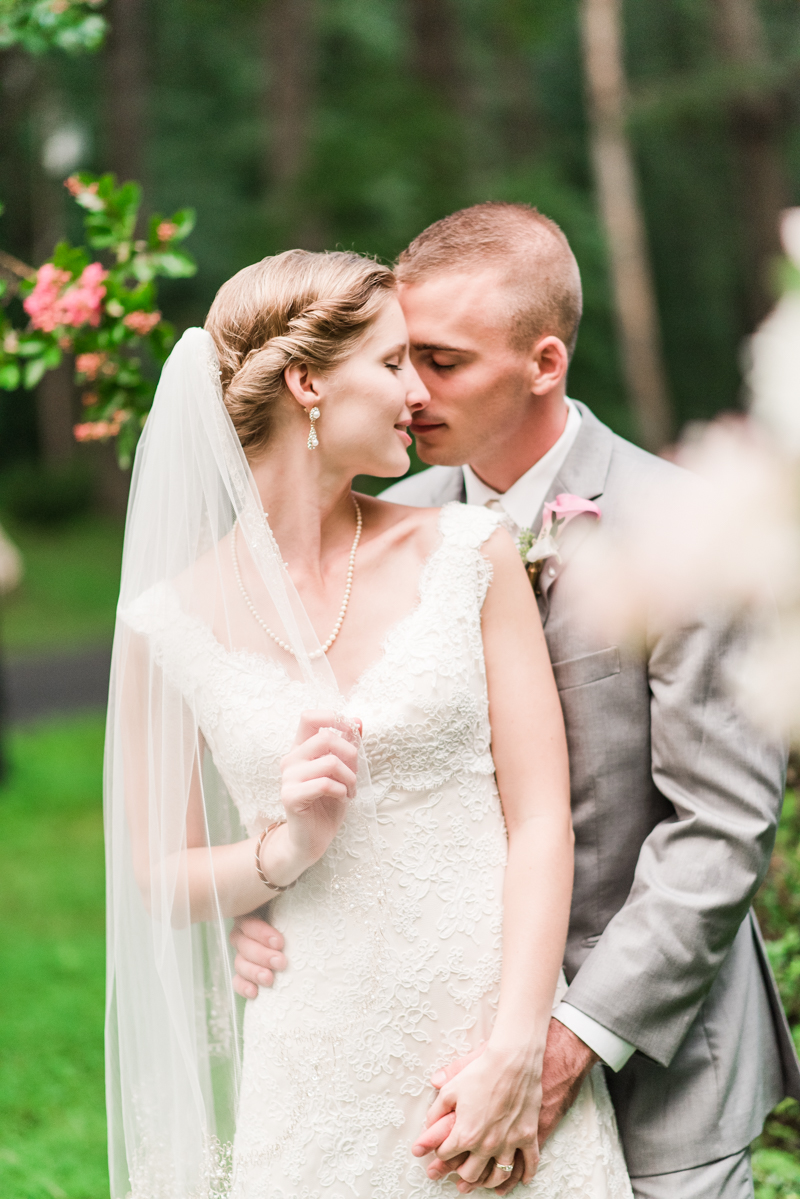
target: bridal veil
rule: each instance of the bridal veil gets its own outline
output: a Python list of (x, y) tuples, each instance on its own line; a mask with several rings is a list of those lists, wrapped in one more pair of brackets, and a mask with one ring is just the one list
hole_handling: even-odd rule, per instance
[[(229, 929), (215, 885), (214, 850), (258, 833), (267, 821), (245, 819), (229, 795), (200, 722), (191, 668), (172, 669), (169, 650), (175, 638), (201, 634), (221, 655), (257, 655), (263, 660), (265, 681), (274, 670), (307, 689), (311, 704), (335, 710), (343, 705), (336, 682), (272, 537), (249, 466), (223, 402), (217, 356), (212, 338), (200, 328), (186, 331), (166, 363), (136, 456), (128, 513), (110, 686), (104, 778), (108, 900), (107, 1089), (112, 1199), (221, 1199), (229, 1194), (240, 1060), (240, 1014), (231, 984)], [(379, 877), (373, 837), (374, 809), (362, 750), (358, 793), (335, 843), (335, 868), (319, 871), (318, 902), (341, 907), (344, 936), (364, 954), (380, 954)], [(232, 567), (230, 540), (233, 533), (251, 603), (291, 654), (268, 638), (244, 603)]]

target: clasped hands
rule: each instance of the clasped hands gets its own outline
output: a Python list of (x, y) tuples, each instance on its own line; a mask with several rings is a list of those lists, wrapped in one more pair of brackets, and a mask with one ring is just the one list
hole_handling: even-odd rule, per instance
[(534, 1177), (539, 1162), (538, 1125), (541, 1096), (541, 1052), (527, 1046), (498, 1046), (490, 1042), (435, 1074), (431, 1082), (439, 1091), (428, 1113), (426, 1127), (411, 1150), (415, 1157), (422, 1157), (434, 1150), (435, 1156), (426, 1168), (429, 1178), (437, 1180), (455, 1172), (458, 1190), (465, 1195), (478, 1188), (496, 1189), (498, 1194), (504, 1194), (521, 1179), (527, 1183)]
[[(426, 1124), (411, 1152), (418, 1157), (435, 1154), (427, 1166), (427, 1174), (433, 1181), (457, 1172), (459, 1192), (467, 1194), (480, 1187), (494, 1189), (497, 1195), (506, 1195), (522, 1180), (528, 1181), (537, 1169), (540, 1149), (572, 1105), (588, 1072), (599, 1059), (578, 1037), (557, 1020), (551, 1018), (541, 1070), (541, 1080), (537, 1082), (535, 1068), (527, 1071), (527, 1085), (521, 1081), (526, 1072), (515, 1053), (486, 1045), (435, 1074), (431, 1081), (439, 1092), (428, 1113)], [(234, 988), (246, 998), (256, 998), (259, 986), (271, 986), (275, 972), (286, 968), (283, 935), (260, 918), (246, 917), (238, 921), (230, 937), (236, 950)], [(496, 1161), (514, 1164), (513, 1172), (497, 1171)], [(508, 1086), (516, 1069), (519, 1084), (514, 1091)], [(538, 1130), (533, 1116), (538, 1107)]]

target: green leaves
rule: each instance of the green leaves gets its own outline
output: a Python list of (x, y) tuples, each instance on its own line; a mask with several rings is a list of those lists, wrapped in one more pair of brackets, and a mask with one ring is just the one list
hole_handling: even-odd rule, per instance
[(11, 391), (15, 391), (19, 387), (21, 380), (21, 372), (17, 363), (13, 362), (7, 362), (0, 365), (0, 389)]
[(90, 262), (90, 258), (86, 251), (83, 247), (73, 247), (66, 241), (62, 241), (57, 244), (50, 260), (58, 269), (67, 271), (75, 277), (79, 276), (83, 270)]
[(162, 253), (146, 254), (139, 254), (131, 261), (131, 270), (136, 278), (144, 282), (148, 282), (158, 276), (173, 278), (180, 278), (191, 277), (196, 273), (197, 267), (193, 259), (183, 251), (177, 250), (170, 250)]
[(85, 211), (84, 226), (89, 249), (62, 241), (55, 248), (49, 262), (55, 268), (21, 284), (20, 293), (28, 298), (35, 292), (35, 302), (30, 302), (31, 324), (26, 330), (13, 329), (6, 310), (0, 309), (0, 390), (34, 389), (47, 371), (58, 366), (65, 351), (74, 355), (76, 382), (81, 389), (87, 419), (74, 428), (79, 440), (115, 439), (119, 462), (128, 466), (154, 395), (157, 371), (171, 349), (175, 332), (159, 311), (156, 278), (187, 278), (196, 272), (195, 260), (178, 244), (191, 234), (195, 221), (194, 209), (184, 208), (167, 218), (155, 213), (149, 220), (147, 239), (135, 239), (142, 191), (135, 181), (118, 185), (113, 174), (98, 176), (83, 172), (71, 176), (65, 184), (78, 205)]
[(196, 222), (196, 211), (190, 207), (177, 211), (170, 219), (155, 213), (150, 219), (147, 245), (149, 249), (157, 249), (165, 243), (184, 240), (193, 230)]
[(128, 260), (130, 249), (129, 244), (133, 238), (141, 199), (141, 188), (136, 182), (129, 182), (117, 187), (115, 176), (109, 173), (102, 176), (94, 176), (82, 171), (67, 182), (78, 204), (88, 211), (89, 215), (84, 222), (89, 244), (96, 249), (118, 248), (125, 245), (127, 252), (117, 256), (120, 261)]
[[(769, 873), (756, 899), (755, 906), (766, 941), (767, 952), (796, 1043), (800, 1048), (800, 848), (800, 806), (796, 787), (790, 787), (786, 794)], [(753, 1160), (757, 1199), (800, 1199), (800, 1109), (794, 1100), (786, 1100), (778, 1106), (768, 1119), (762, 1136), (756, 1144)], [(791, 761), (790, 772), (796, 773), (797, 761)]]
[(70, 53), (92, 52), (98, 49), (103, 42), (107, 28), (107, 21), (95, 11), (104, 0), (70, 0), (66, 3), (56, 4), (49, 0), (0, 0), (0, 50), (18, 45), (32, 54), (43, 54), (54, 47)]
[(0, 354), (0, 388), (11, 391), (21, 386), (29, 390), (36, 386), (47, 371), (55, 368), (60, 364), (62, 357), (61, 349), (51, 336), (41, 336), (29, 337), (23, 336), (11, 340), (13, 350), (5, 349), (10, 338), (4, 338), (4, 353)]
[(755, 1150), (753, 1157), (753, 1172), (757, 1190), (758, 1199), (800, 1199), (800, 1163), (793, 1153), (773, 1148)]
[(43, 357), (31, 360), (26, 363), (23, 372), (23, 384), (25, 388), (29, 390), (36, 386), (46, 372), (47, 366)]
[(42, 355), (48, 344), (48, 342), (42, 338), (37, 337), (27, 338), (23, 336), (18, 340), (16, 353), (21, 357), (28, 358)]

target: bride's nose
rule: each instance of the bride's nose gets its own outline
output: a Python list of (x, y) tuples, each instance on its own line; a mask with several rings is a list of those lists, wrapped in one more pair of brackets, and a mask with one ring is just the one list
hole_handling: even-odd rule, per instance
[(406, 370), (407, 389), (406, 394), (406, 404), (412, 410), (422, 408), (430, 402), (430, 394), (412, 363), (409, 361)]

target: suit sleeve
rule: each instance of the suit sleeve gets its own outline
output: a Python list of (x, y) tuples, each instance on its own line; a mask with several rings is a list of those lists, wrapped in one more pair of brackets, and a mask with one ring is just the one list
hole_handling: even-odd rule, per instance
[(730, 672), (749, 635), (743, 625), (713, 619), (655, 638), (649, 656), (652, 768), (653, 782), (675, 813), (655, 826), (643, 843), (628, 900), (607, 925), (599, 941), (574, 978), (564, 1000), (626, 1040), (661, 1065), (668, 1066), (699, 1011), (767, 869), (782, 801), (785, 755), (782, 748), (753, 727), (734, 698)]

